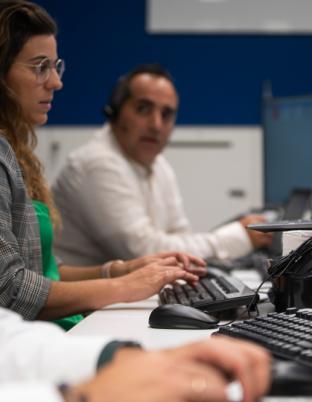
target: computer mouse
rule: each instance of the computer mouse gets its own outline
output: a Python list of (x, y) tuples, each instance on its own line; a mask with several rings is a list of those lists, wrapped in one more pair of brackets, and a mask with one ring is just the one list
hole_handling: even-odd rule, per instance
[(154, 328), (179, 329), (206, 329), (215, 328), (219, 320), (213, 316), (209, 315), (202, 311), (195, 308), (179, 304), (163, 304), (154, 309), (151, 313), (149, 319), (149, 325)]
[(274, 396), (305, 396), (309, 395), (312, 396), (312, 368), (297, 363), (293, 361), (279, 360), (274, 360), (272, 366), (272, 381), (271, 388), (268, 394)]

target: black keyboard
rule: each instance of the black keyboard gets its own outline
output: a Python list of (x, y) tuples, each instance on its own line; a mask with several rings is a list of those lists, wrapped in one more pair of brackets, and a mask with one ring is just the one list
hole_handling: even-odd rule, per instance
[(202, 278), (193, 286), (186, 284), (176, 283), (165, 288), (159, 293), (160, 300), (162, 304), (181, 304), (194, 307), (205, 311), (209, 313), (221, 311), (236, 308), (240, 306), (247, 305), (253, 301), (256, 303), (258, 298), (252, 290), (239, 280), (216, 268), (209, 267), (207, 276)]
[(282, 313), (270, 313), (266, 316), (255, 318), (233, 323), (231, 326), (220, 327), (216, 334), (221, 334), (253, 341), (263, 346), (271, 351), (274, 356), (294, 361), (312, 368), (312, 309), (306, 308), (298, 310), (291, 308)]

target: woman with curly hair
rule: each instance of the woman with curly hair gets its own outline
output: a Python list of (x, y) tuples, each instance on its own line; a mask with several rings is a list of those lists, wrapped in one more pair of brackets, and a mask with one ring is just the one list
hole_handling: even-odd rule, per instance
[(197, 274), (204, 273), (204, 261), (182, 253), (163, 253), (128, 261), (113, 261), (100, 266), (86, 267), (71, 267), (62, 262), (57, 262), (52, 252), (53, 236), (53, 226), (59, 225), (59, 218), (50, 193), (43, 176), (42, 165), (33, 152), (37, 142), (35, 127), (46, 123), (55, 92), (62, 88), (62, 78), (65, 68), (65, 62), (58, 57), (56, 40), (57, 28), (52, 18), (39, 6), (27, 1), (17, 0), (1, 0), (0, 5), (0, 306), (9, 308), (21, 314), (27, 319), (57, 320), (66, 330), (82, 319), (81, 313), (98, 309), (105, 305), (118, 302), (126, 302), (143, 299), (156, 293), (166, 284), (178, 279), (184, 279), (191, 282), (197, 280)]

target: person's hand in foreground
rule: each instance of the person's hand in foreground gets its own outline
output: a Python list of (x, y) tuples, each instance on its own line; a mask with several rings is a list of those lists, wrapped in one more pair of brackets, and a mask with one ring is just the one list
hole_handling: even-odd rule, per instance
[(200, 402), (229, 402), (228, 386), (231, 382), (236, 380), (241, 383), (243, 391), (242, 401), (247, 402), (255, 401), (267, 392), (270, 381), (270, 358), (268, 353), (261, 348), (253, 344), (224, 337), (216, 337), (168, 350), (148, 352), (138, 349), (123, 348), (117, 351), (111, 364), (102, 370), (93, 380), (72, 388), (70, 392), (75, 395), (86, 395), (88, 402)]

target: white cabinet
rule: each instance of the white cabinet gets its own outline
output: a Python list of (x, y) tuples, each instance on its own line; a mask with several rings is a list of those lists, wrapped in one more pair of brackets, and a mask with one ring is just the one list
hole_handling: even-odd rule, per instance
[(260, 208), (263, 203), (263, 156), (262, 131), (260, 127), (234, 127), (180, 126), (174, 131), (170, 145), (165, 152), (166, 157), (170, 161), (176, 172), (183, 197), (187, 214), (194, 229), (203, 231), (213, 227), (252, 208)]
[[(174, 131), (170, 143), (164, 153), (176, 172), (185, 204), (186, 211), (195, 230), (207, 230), (232, 217), (253, 208), (261, 207), (263, 200), (263, 157), (262, 130), (258, 126), (248, 127), (242, 127), (178, 126)], [(87, 126), (78, 127), (68, 126), (52, 126), (38, 130), (39, 142), (37, 152), (44, 164), (47, 178), (51, 184), (64, 164), (69, 152), (88, 140), (97, 127)]]

